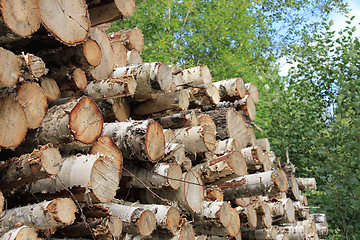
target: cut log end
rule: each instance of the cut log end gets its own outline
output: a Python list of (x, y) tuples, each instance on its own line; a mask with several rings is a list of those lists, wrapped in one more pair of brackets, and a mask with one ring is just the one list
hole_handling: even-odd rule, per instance
[(130, 17), (134, 14), (135, 10), (135, 1), (133, 0), (114, 0), (115, 4), (122, 15), (124, 17)]
[(146, 210), (142, 212), (138, 220), (137, 221), (138, 226), (137, 224), (139, 234), (143, 236), (148, 236), (155, 230), (156, 226), (156, 219), (155, 214), (148, 210)]
[(111, 234), (116, 238), (120, 237), (121, 233), (122, 233), (123, 223), (121, 219), (117, 217), (113, 216), (110, 216), (109, 221), (107, 225)]
[(94, 142), (101, 134), (103, 125), (103, 121), (101, 113), (97, 106), (93, 100), (87, 97), (82, 97), (77, 104), (72, 110), (70, 114), (69, 121), (69, 125), (72, 132), (75, 138), (81, 142), (86, 144), (90, 144)]
[(234, 236), (235, 236), (239, 233), (240, 227), (240, 220), (239, 215), (236, 211), (235, 209), (231, 208), (231, 206), (229, 203), (225, 202), (224, 202), (220, 208), (217, 214), (218, 214), (219, 220), (223, 226), (227, 229), (228, 234), (233, 237)]
[(213, 151), (215, 149), (216, 145), (216, 129), (212, 128), (214, 127), (210, 125), (203, 125), (203, 136), (204, 142), (208, 151)]
[(278, 169), (273, 172), (272, 176), (271, 176), (275, 184), (279, 189), (280, 192), (286, 192), (288, 188), (288, 183), (287, 178), (285, 173), (282, 169)]
[(146, 132), (145, 143), (145, 147), (148, 157), (150, 161), (155, 162), (159, 161), (164, 155), (165, 151), (165, 139), (164, 135), (163, 130), (160, 124), (155, 121), (152, 121), (149, 125)]
[(40, 85), (49, 101), (53, 101), (57, 100), (60, 96), (60, 91), (59, 87), (57, 83), (54, 79), (48, 78), (44, 78), (43, 80), (42, 78)]
[(24, 139), (27, 132), (27, 122), (26, 115), (22, 107), (17, 101), (10, 97), (6, 97), (4, 98), (0, 98), (0, 129), (2, 129), (0, 132), (0, 146), (6, 148), (12, 148), (18, 146)]
[(87, 78), (85, 73), (82, 69), (78, 68), (76, 68), (73, 73), (72, 76), (74, 82), (76, 86), (79, 90), (82, 90), (86, 88), (87, 84)]
[(173, 189), (178, 189), (181, 183), (182, 173), (181, 167), (177, 164), (169, 164), (168, 174), (169, 180), (168, 179), (169, 186)]
[(44, 149), (40, 149), (40, 151), (36, 151), (40, 153), (41, 155), (41, 160), (42, 166), (48, 174), (57, 174), (59, 171), (63, 160), (58, 149), (53, 147), (49, 147), (45, 146)]
[(39, 239), (37, 234), (35, 230), (26, 226), (22, 226), (22, 227), (15, 229), (11, 230), (8, 232), (2, 235), (1, 239), (4, 240), (37, 240)]
[(238, 93), (240, 98), (244, 98), (246, 94), (246, 90), (244, 82), (242, 78), (237, 78), (236, 81), (236, 87), (237, 93)]
[(112, 106), (112, 110), (116, 119), (120, 122), (128, 120), (130, 116), (130, 108), (129, 104), (125, 98), (119, 98), (115, 100)]
[(204, 192), (203, 187), (203, 183), (199, 174), (192, 170), (185, 175), (184, 182), (184, 190), (183, 188), (185, 199), (190, 210), (198, 214), (201, 210)]
[(112, 42), (111, 42), (113, 49), (115, 57), (114, 61), (115, 67), (125, 67), (127, 64), (127, 51), (124, 45), (119, 41), (114, 41)]
[(259, 95), (258, 90), (255, 84), (251, 83), (246, 83), (248, 84), (245, 84), (247, 94), (251, 97), (254, 103), (257, 104), (259, 100)]
[(4, 208), (5, 199), (2, 192), (0, 190), (0, 214)]
[(237, 176), (242, 176), (247, 174), (247, 165), (245, 159), (240, 152), (234, 151), (236, 152), (232, 152), (228, 159), (228, 162), (227, 162), (231, 168)]
[(101, 49), (99, 45), (94, 41), (91, 39), (87, 39), (82, 45), (82, 50), (85, 57), (88, 62), (91, 66), (97, 66), (101, 63), (102, 55)]
[(10, 51), (7, 50), (0, 47), (0, 86), (2, 85), (6, 87), (12, 86), (15, 85), (18, 80), (20, 73), (20, 63), (16, 55)]
[(171, 206), (167, 213), (166, 224), (169, 230), (172, 234), (175, 234), (178, 229), (181, 218), (180, 215), (180, 211), (176, 208)]
[(75, 213), (77, 210), (77, 208), (74, 202), (69, 198), (59, 198), (52, 201), (51, 202), (46, 208), (49, 213), (53, 216), (56, 221), (61, 223), (65, 225), (68, 225), (73, 223), (75, 219)]

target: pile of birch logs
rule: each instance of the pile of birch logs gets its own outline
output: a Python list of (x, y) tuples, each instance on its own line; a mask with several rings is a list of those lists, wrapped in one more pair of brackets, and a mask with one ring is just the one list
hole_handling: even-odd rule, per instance
[(203, 65), (185, 69), (159, 62), (143, 63), (140, 54), (144, 44), (140, 28), (128, 29), (106, 35), (104, 31), (112, 21), (132, 16), (135, 8), (135, 0), (1, 0), (0, 63), (0, 212), (0, 240), (9, 239), (197, 239), (316, 239), (327, 233), (326, 217), (322, 214), (311, 215), (306, 196), (301, 191), (316, 188), (315, 179), (295, 178), (295, 168), (288, 158), (282, 166), (271, 150), (268, 139), (256, 139), (254, 130), (262, 131), (254, 122), (259, 95), (255, 85), (236, 78), (213, 83), (208, 67)]

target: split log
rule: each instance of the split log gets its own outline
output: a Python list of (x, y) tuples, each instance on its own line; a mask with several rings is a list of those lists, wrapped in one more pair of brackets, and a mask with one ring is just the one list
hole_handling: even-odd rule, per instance
[(140, 65), (131, 66), (125, 67), (115, 68), (112, 77), (120, 77), (126, 75), (133, 75), (137, 82), (137, 86), (134, 97), (137, 98), (152, 98), (152, 94), (158, 94), (169, 91), (171, 87), (172, 83), (172, 77), (171, 72), (168, 66), (163, 63), (156, 62), (152, 63), (144, 63)]
[(49, 178), (40, 180), (31, 185), (31, 191), (35, 193), (53, 193), (64, 190), (64, 192), (58, 194), (66, 194), (68, 189), (70, 189), (73, 195), (81, 202), (110, 202), (114, 197), (118, 188), (119, 180), (119, 168), (114, 162), (113, 158), (101, 155), (79, 155), (77, 156), (71, 156), (64, 159), (63, 164), (56, 178), (54, 179)]
[(137, 105), (136, 106), (133, 111), (134, 115), (139, 116), (143, 116), (161, 112), (168, 110), (172, 110), (177, 111), (185, 110), (188, 108), (189, 104), (189, 95), (187, 91), (185, 90), (180, 90), (182, 91), (177, 91), (175, 92), (162, 94), (157, 96), (155, 99), (144, 102)]
[(60, 89), (57, 83), (54, 79), (50, 78), (42, 78), (41, 81), (40, 85), (46, 96), (49, 101), (53, 101), (57, 100), (60, 96)]
[(156, 225), (162, 229), (165, 229), (169, 231), (174, 235), (176, 234), (180, 226), (180, 222), (181, 218), (180, 215), (180, 211), (176, 208), (172, 206), (159, 205), (155, 204), (144, 204), (136, 203), (124, 202), (123, 204), (125, 205), (147, 209), (154, 213), (156, 218)]
[(76, 147), (95, 142), (97, 138), (101, 135), (103, 124), (103, 120), (101, 116), (101, 113), (93, 100), (85, 96), (77, 100), (73, 100), (67, 103), (57, 106), (52, 107), (47, 113), (41, 124), (41, 130), (39, 134), (39, 139), (41, 143), (53, 143), (56, 147), (66, 143), (66, 147), (69, 148), (69, 143), (73, 142)]
[(77, 210), (75, 203), (69, 198), (59, 198), (51, 201), (45, 201), (40, 203), (17, 208), (11, 209), (5, 211), (2, 217), (2, 226), (9, 227), (16, 226), (19, 222), (36, 230), (41, 230), (57, 228), (58, 227), (72, 224), (75, 219), (75, 213)]
[(10, 230), (9, 231), (0, 233), (1, 235), (0, 240), (37, 240), (39, 239), (37, 235), (37, 234), (33, 228), (29, 228), (28, 226), (23, 226)]
[(314, 178), (296, 178), (296, 181), (298, 185), (300, 191), (301, 190), (316, 190), (316, 179)]
[(243, 232), (243, 229), (255, 229), (257, 226), (257, 214), (253, 204), (251, 204), (246, 207), (236, 207), (236, 211), (239, 213), (241, 225), (242, 225), (241, 229)]
[(147, 188), (145, 187), (154, 188), (163, 188), (176, 190), (180, 187), (182, 175), (181, 167), (175, 163), (157, 163), (153, 169), (147, 169), (143, 167), (138, 167), (134, 165), (126, 166), (126, 168), (131, 174), (131, 175), (127, 172), (123, 172), (123, 177), (132, 179), (126, 181), (126, 187), (141, 188)]
[(128, 206), (114, 203), (103, 203), (102, 206), (108, 208), (108, 212), (113, 216), (120, 218), (123, 222), (123, 232), (135, 234), (139, 234), (142, 236), (149, 236), (155, 230), (156, 226), (156, 218), (154, 213), (149, 210), (143, 208), (137, 207)]
[(271, 151), (270, 147), (270, 143), (268, 139), (266, 138), (260, 138), (262, 139), (257, 139), (256, 144), (256, 145), (261, 147), (264, 152), (269, 153)]
[(94, 237), (98, 239), (119, 238), (122, 232), (122, 221), (118, 217), (110, 216), (102, 219), (96, 219), (85, 222), (82, 222), (61, 228), (56, 230), (56, 236), (66, 237), (66, 239), (71, 238), (90, 237)]
[(96, 26), (105, 23), (113, 22), (119, 19), (132, 16), (135, 10), (135, 1), (133, 0), (116, 0), (105, 4), (89, 5), (89, 12), (91, 24), (92, 26)]
[(132, 50), (127, 52), (127, 64), (125, 65), (138, 65), (143, 63), (142, 57), (141, 56), (139, 52), (135, 50)]
[(288, 187), (288, 183), (284, 171), (278, 168), (277, 170), (248, 175), (234, 179), (224, 183), (218, 185), (224, 192), (224, 196), (226, 200), (230, 200), (241, 197), (249, 197), (253, 196), (262, 195), (274, 194), (280, 192), (285, 192)]
[(204, 65), (200, 65), (200, 66), (188, 68), (189, 69), (184, 69), (182, 72), (182, 84), (189, 85), (200, 85), (213, 82), (212, 81), (212, 79), (210, 71), (208, 67)]
[(193, 169), (199, 173), (202, 177), (203, 183), (211, 183), (215, 181), (229, 176), (229, 174), (231, 178), (242, 176), (247, 173), (247, 169), (245, 160), (239, 152), (231, 152), (225, 154), (221, 156), (215, 157), (209, 161), (202, 163), (196, 165)]
[(298, 225), (288, 225), (290, 226), (286, 226), (278, 227), (279, 233), (286, 234), (289, 240), (301, 240), (308, 239), (308, 230), (306, 226)]
[[(113, 49), (115, 57), (115, 62), (114, 60), (115, 68), (121, 67), (125, 67), (127, 64), (128, 66), (127, 54), (128, 54), (126, 49), (124, 45), (121, 42), (117, 41), (111, 41), (111, 42)], [(139, 63), (140, 64), (143, 62)]]
[(27, 131), (27, 121), (25, 112), (23, 108), (18, 101), (16, 101), (13, 97), (9, 96), (4, 97), (0, 98), (0, 129), (2, 129), (0, 133), (0, 147), (7, 148), (13, 148), (17, 146), (22, 142), (26, 135)]
[(245, 86), (246, 92), (251, 98), (255, 104), (257, 104), (259, 99), (259, 95), (258, 90), (255, 84), (253, 83), (246, 83)]
[[(226, 202), (210, 202), (204, 201), (202, 204), (202, 208), (201, 212), (200, 217), (204, 218), (204, 220), (196, 222), (195, 227), (195, 232), (198, 234), (214, 235), (221, 236), (235, 236), (239, 233), (240, 227), (240, 220), (239, 215), (235, 209), (231, 208), (230, 204)], [(220, 224), (223, 226), (218, 226)]]
[(44, 118), (47, 111), (47, 97), (42, 89), (37, 83), (33, 82), (26, 82), (20, 86), (17, 93), (17, 99), (20, 104), (23, 108), (26, 116), (27, 122), (27, 127), (30, 129), (34, 129), (39, 127), (41, 123)]
[(203, 126), (197, 126), (185, 128), (177, 129), (175, 131), (176, 140), (185, 146), (186, 151), (187, 151), (194, 154), (194, 153), (205, 152), (214, 150), (216, 145), (215, 130), (210, 126), (205, 125)]
[(277, 239), (278, 232), (277, 228), (273, 227), (270, 228), (258, 229), (246, 231), (242, 232), (242, 235), (243, 239), (255, 240), (273, 240)]
[(67, 45), (72, 46), (76, 45), (85, 41), (88, 36), (88, 32), (90, 27), (90, 23), (87, 11), (87, 6), (85, 0), (80, 0), (70, 1), (56, 0), (56, 3), (52, 0), (40, 0), (38, 4), (42, 23), (54, 36), (57, 39), (61, 42)]
[(160, 160), (164, 155), (165, 149), (165, 143), (163, 131), (162, 127), (155, 121), (151, 120), (147, 120), (143, 121), (133, 121), (125, 122), (109, 123), (105, 123), (104, 126), (102, 135), (105, 136), (111, 137), (119, 148), (125, 159), (136, 159), (144, 161), (156, 162)]
[(139, 52), (141, 52), (144, 46), (144, 42), (143, 35), (141, 31), (138, 27), (136, 27), (132, 29), (127, 29), (121, 30), (117, 32), (111, 33), (109, 35), (111, 41), (118, 41), (122, 43), (129, 50), (135, 50)]
[(108, 98), (115, 98), (128, 96), (132, 96), (135, 92), (136, 86), (136, 82), (133, 76), (125, 76), (118, 78), (111, 78), (103, 80), (97, 81), (93, 81), (88, 84), (84, 90), (84, 93), (92, 99), (97, 100)]
[[(16, 55), (12, 52), (1, 47), (0, 48), (0, 89), (6, 87), (14, 86), (17, 82), (20, 74), (20, 66), (21, 68), (20, 62)], [(4, 10), (4, 6), (2, 4), (1, 7), (2, 12)], [(9, 5), (11, 1), (4, 1), (8, 4), (5, 5)], [(32, 2), (34, 1), (30, 1), (28, 2)]]
[(49, 177), (52, 175), (58, 174), (60, 167), (62, 163), (62, 159), (59, 150), (55, 148), (50, 145), (44, 145), (40, 149), (36, 149), (31, 153), (23, 155), (17, 158), (12, 158), (6, 161), (0, 162), (0, 189), (3, 191), (9, 190), (13, 188), (26, 185), (36, 181), (37, 180)]
[(214, 82), (214, 86), (218, 88), (220, 93), (221, 100), (224, 101), (231, 101), (240, 99), (245, 97), (246, 91), (244, 82), (242, 78), (234, 78), (232, 79), (224, 80), (216, 82)]

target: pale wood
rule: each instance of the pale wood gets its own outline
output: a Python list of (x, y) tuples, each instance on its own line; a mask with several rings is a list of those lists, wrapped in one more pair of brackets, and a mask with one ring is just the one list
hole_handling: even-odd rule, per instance
[(53, 147), (50, 145), (46, 145), (34, 150), (32, 153), (23, 155), (19, 157), (12, 158), (6, 161), (0, 162), (0, 175), (2, 176), (0, 179), (0, 188), (2, 191), (9, 190), (13, 188), (26, 185), (40, 179), (46, 178), (52, 175), (58, 174), (62, 163), (62, 158), (58, 149)]
[(242, 78), (231, 78), (233, 79), (221, 80), (223, 81), (214, 82), (214, 86), (218, 88), (220, 93), (221, 100), (224, 101), (231, 101), (237, 99), (244, 98), (245, 96), (246, 91), (244, 82)]
[(251, 166), (255, 165), (259, 165), (263, 164), (264, 161), (263, 152), (262, 148), (260, 146), (256, 146), (252, 147), (243, 148), (240, 153), (242, 154), (245, 160), (247, 165)]
[[(80, 194), (77, 196), (74, 190), (74, 194), (77, 198), (78, 201), (83, 202), (85, 201), (90, 202), (109, 202), (114, 198), (119, 182), (119, 168), (114, 162), (113, 158), (97, 154), (98, 155), (80, 155), (67, 157), (63, 160), (63, 164), (55, 180), (51, 178), (39, 180), (32, 185), (31, 190), (35, 193), (43, 192), (53, 193), (70, 188), (80, 187)], [(65, 190), (63, 194), (67, 193)]]
[(120, 67), (124, 67), (126, 66), (128, 61), (127, 58), (127, 51), (124, 45), (119, 41), (112, 41), (111, 43), (112, 45), (115, 57), (115, 62), (114, 60), (115, 68)]
[(83, 69), (76, 67), (71, 67), (62, 66), (59, 70), (52, 73), (52, 77), (57, 83), (61, 92), (67, 92), (71, 91), (73, 92), (77, 92), (80, 90), (84, 90), (87, 85), (88, 80), (87, 79), (85, 71)]
[(169, 91), (171, 87), (172, 81), (172, 76), (170, 68), (166, 64), (158, 62), (152, 63), (144, 63), (140, 65), (136, 65), (132, 66), (115, 68), (113, 74), (112, 72), (112, 77), (120, 77), (126, 75), (133, 75), (136, 80), (137, 84), (136, 92), (134, 97), (143, 98), (152, 98), (152, 94), (158, 94)]
[(27, 122), (27, 127), (30, 129), (34, 129), (39, 127), (41, 123), (44, 118), (47, 111), (47, 97), (42, 89), (37, 83), (33, 82), (26, 82), (20, 86), (17, 93), (17, 99), (20, 104), (23, 108), (26, 116)]
[(229, 200), (241, 197), (249, 197), (259, 195), (263, 195), (272, 194), (280, 192), (284, 192), (288, 189), (288, 184), (285, 173), (281, 169), (277, 169), (277, 170), (260, 173), (242, 176), (218, 185), (223, 189), (225, 199)]
[(217, 105), (220, 101), (220, 99), (219, 90), (211, 83), (207, 83), (205, 84), (199, 85), (188, 89), (188, 90), (190, 94), (190, 100), (193, 106), (191, 107), (195, 108), (201, 106)]
[(37, 240), (39, 239), (35, 230), (34, 229), (27, 226), (22, 226), (8, 231), (6, 232), (2, 232), (1, 235), (0, 240)]
[(205, 196), (204, 197), (205, 201), (223, 201), (224, 198), (223, 193), (221, 189), (216, 187), (210, 187), (212, 188), (207, 188), (204, 193)]
[(244, 119), (241, 114), (237, 112), (233, 109), (228, 109), (226, 115), (227, 130), (230, 138), (233, 138), (237, 140), (242, 148), (244, 148), (253, 145), (254, 138), (252, 129), (246, 125)]
[(132, 75), (126, 75), (119, 78), (111, 78), (98, 81), (93, 81), (88, 84), (84, 90), (85, 94), (95, 100), (110, 98), (115, 98), (119, 97), (132, 96), (135, 92), (136, 86), (136, 82)]
[(106, 33), (99, 29), (100, 28), (92, 27), (89, 31), (89, 38), (96, 42), (100, 47), (101, 51), (101, 60), (100, 64), (94, 67), (91, 67), (89, 73), (90, 71), (91, 76), (96, 80), (100, 80), (104, 79), (109, 78), (113, 71), (115, 64), (115, 55), (110, 41)]
[(129, 206), (113, 203), (104, 203), (101, 205), (107, 208), (110, 214), (119, 218), (123, 221), (123, 231), (128, 233), (139, 234), (142, 236), (148, 236), (155, 230), (156, 226), (156, 218), (154, 213), (149, 210), (139, 207), (135, 207)]
[(208, 67), (204, 65), (200, 65), (200, 66), (190, 68), (182, 70), (183, 83), (181, 84), (192, 85), (199, 85), (209, 83), (211, 83), (212, 79), (210, 71)]
[(235, 139), (230, 138), (220, 141), (217, 142), (217, 145), (213, 153), (217, 155), (226, 153), (227, 152), (241, 152), (241, 148), (237, 140)]
[(62, 226), (69, 225), (73, 223), (75, 219), (75, 213), (77, 210), (75, 203), (69, 198), (58, 198), (51, 201), (45, 201), (40, 203), (17, 208), (11, 209), (5, 211), (2, 217), (2, 226), (7, 227), (15, 226), (16, 224), (20, 222), (27, 226), (34, 228), (36, 230), (41, 230), (50, 229)]
[(277, 239), (278, 231), (276, 227), (272, 227), (270, 228), (258, 229), (246, 231), (245, 230), (242, 234), (243, 239), (256, 240), (273, 240)]
[(136, 158), (143, 161), (157, 162), (164, 156), (165, 148), (165, 141), (162, 127), (155, 121), (151, 120), (139, 121), (118, 122), (114, 123), (105, 123), (103, 130), (102, 135), (111, 137), (115, 143), (120, 149), (125, 159), (132, 159)]
[(169, 128), (173, 129), (194, 126), (198, 125), (197, 116), (195, 110), (189, 110), (191, 111), (186, 111), (184, 114), (183, 112), (165, 116), (159, 117), (158, 121), (162, 126), (164, 128)]
[(90, 22), (88, 17), (86, 1), (84, 0), (40, 0), (38, 4), (42, 23), (58, 40), (67, 45), (73, 46), (83, 42), (86, 40), (90, 26)]
[(234, 102), (225, 101), (219, 102), (216, 106), (212, 106), (213, 109), (220, 108), (233, 108), (237, 110), (238, 112), (242, 114), (245, 119), (246, 122), (255, 125), (251, 122), (256, 119), (256, 106), (253, 101), (249, 95), (245, 95), (245, 97), (239, 100), (235, 100)]
[(236, 198), (233, 202), (238, 206), (242, 207), (246, 207), (252, 202), (252, 198), (250, 197), (244, 197), (242, 198)]
[(48, 69), (47, 69), (43, 60), (39, 57), (32, 54), (27, 53), (27, 54), (22, 53), (18, 58), (19, 58), (21, 65), (21, 79), (24, 80), (28, 79), (33, 80), (37, 80), (44, 75), (48, 74)]
[(85, 96), (82, 98), (65, 103), (61, 105), (52, 107), (47, 113), (41, 124), (41, 130), (39, 134), (39, 139), (41, 143), (46, 143), (50, 142), (57, 146), (57, 145), (61, 145), (65, 142), (69, 143), (77, 140), (77, 143), (90, 144), (96, 141), (96, 139), (100, 136), (103, 125), (103, 120), (100, 112), (94, 101)]
[(0, 129), (2, 129), (0, 132), (0, 147), (7, 148), (13, 148), (19, 145), (24, 139), (27, 132), (27, 121), (25, 112), (23, 108), (13, 97), (9, 96), (4, 97), (0, 98)]
[(141, 56), (139, 52), (135, 50), (130, 50), (132, 51), (127, 51), (127, 65), (138, 65), (143, 63), (142, 57)]
[(243, 228), (248, 229), (255, 229), (257, 226), (257, 214), (253, 204), (251, 204), (245, 207), (236, 207), (237, 212), (239, 213), (241, 225), (242, 225), (242, 230)]
[(95, 67), (99, 65), (101, 62), (102, 56), (102, 52), (101, 48), (97, 42), (89, 38), (81, 45), (82, 51), (82, 52), (85, 58), (90, 65)]
[(123, 43), (125, 47), (129, 50), (135, 50), (139, 52), (141, 52), (144, 46), (144, 42), (143, 35), (141, 31), (138, 27), (136, 27), (132, 29), (124, 29), (117, 32), (111, 33), (110, 32), (109, 36), (112, 41), (119, 41)]
[(291, 225), (287, 226), (278, 227), (279, 233), (286, 234), (289, 240), (299, 240), (308, 239), (308, 229), (306, 226), (298, 225)]
[(296, 178), (296, 181), (300, 190), (316, 190), (316, 179), (314, 178)]
[[(169, 234), (169, 233), (162, 231), (156, 231), (151, 235), (151, 239), (156, 240), (195, 240), (195, 232), (193, 227), (191, 223), (189, 222), (184, 218), (180, 221), (182, 222), (180, 228), (174, 233)], [(139, 238), (133, 238), (134, 240)], [(127, 238), (123, 239), (125, 240)]]
[(252, 99), (255, 104), (257, 104), (259, 100), (259, 95), (258, 90), (255, 84), (253, 83), (247, 83), (245, 84), (246, 92)]
[(152, 169), (148, 169), (143, 167), (138, 167), (134, 165), (129, 166), (127, 164), (126, 169), (136, 176), (136, 178), (126, 172), (122, 172), (124, 177), (130, 177), (132, 180), (127, 183), (126, 187), (143, 188), (147, 187), (152, 188), (160, 188), (173, 189), (175, 190), (179, 188), (181, 183), (182, 173), (181, 168), (178, 164), (174, 163), (158, 163)]
[(54, 79), (50, 78), (42, 78), (41, 81), (40, 85), (46, 96), (49, 101), (53, 101), (57, 100), (60, 96), (60, 91), (59, 87), (57, 83)]
[(256, 145), (261, 147), (264, 152), (269, 153), (271, 151), (270, 147), (270, 143), (268, 139), (266, 138), (260, 138), (262, 139), (257, 139), (256, 144)]
[(187, 151), (191, 153), (205, 152), (214, 150), (216, 145), (215, 130), (210, 126), (205, 125), (203, 126), (197, 126), (179, 129), (176, 129), (175, 132), (176, 140), (184, 145), (186, 150)]
[(122, 122), (127, 121), (130, 117), (130, 106), (126, 98), (125, 98), (119, 97), (121, 98), (113, 98), (101, 100), (96, 101), (97, 105), (102, 113), (103, 118), (105, 123), (106, 122), (113, 122), (117, 121)]
[[(0, 48), (0, 88), (9, 87), (14, 85), (17, 83), (20, 73), (20, 66), (21, 68), (20, 62), (16, 55), (12, 52), (1, 47)], [(11, 1), (7, 1), (5, 2), (9, 2)]]
[(292, 176), (288, 177), (289, 187), (287, 191), (287, 195), (293, 200), (296, 201), (300, 200), (301, 196), (301, 192), (298, 186), (296, 177), (294, 176), (296, 175), (290, 175)]
[(273, 216), (272, 215), (270, 207), (265, 203), (262, 201), (261, 201), (257, 203), (258, 206), (256, 210), (257, 212), (258, 221), (257, 219), (258, 224), (257, 228), (263, 228), (268, 229), (272, 227), (273, 220), (272, 219)]

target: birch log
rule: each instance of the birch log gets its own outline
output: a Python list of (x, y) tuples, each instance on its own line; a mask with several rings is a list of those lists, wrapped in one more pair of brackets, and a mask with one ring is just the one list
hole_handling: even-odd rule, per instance
[(308, 231), (307, 226), (299, 225), (291, 225), (287, 226), (278, 227), (279, 233), (286, 234), (289, 240), (301, 240), (308, 239)]
[(125, 159), (132, 159), (136, 158), (143, 161), (157, 162), (164, 156), (165, 148), (165, 143), (163, 131), (162, 127), (155, 121), (151, 120), (146, 120), (144, 121), (133, 121), (125, 122), (109, 123), (105, 123), (102, 135), (112, 138), (115, 143), (120, 149)]
[[(17, 82), (20, 74), (20, 62), (16, 55), (12, 52), (1, 47), (0, 48), (0, 89), (6, 87), (14, 86)], [(6, 1), (6, 5), (9, 5), (11, 1)], [(3, 4), (1, 10), (3, 11)]]
[(42, 78), (41, 81), (40, 85), (46, 96), (49, 101), (53, 101), (57, 100), (60, 96), (60, 89), (57, 83), (54, 79), (50, 78)]
[(277, 228), (273, 227), (270, 228), (260, 229), (245, 231), (242, 234), (243, 239), (255, 240), (273, 240), (277, 239), (278, 232)]
[(114, 203), (105, 203), (101, 206), (108, 208), (108, 212), (113, 216), (120, 218), (123, 222), (123, 231), (129, 233), (135, 234), (139, 234), (142, 236), (148, 236), (155, 230), (156, 226), (156, 218), (154, 213), (149, 210), (143, 208), (137, 207), (128, 206)]
[(234, 78), (230, 79), (214, 82), (214, 86), (218, 88), (220, 93), (221, 100), (224, 101), (231, 101), (243, 98), (245, 97), (246, 91), (244, 82), (242, 78)]
[(254, 146), (254, 147), (243, 148), (241, 151), (242, 154), (245, 160), (247, 165), (251, 166), (256, 165), (261, 165), (264, 161), (262, 148), (258, 146)]
[(270, 148), (270, 143), (268, 139), (266, 138), (260, 138), (262, 139), (257, 139), (256, 144), (256, 145), (261, 147), (264, 152), (269, 153), (270, 153), (271, 149)]
[(214, 187), (210, 187), (212, 188), (207, 188), (204, 193), (204, 197), (205, 201), (219, 201), (217, 202), (223, 201), (224, 197), (223, 198), (223, 193), (220, 188)]
[(60, 169), (62, 162), (62, 158), (58, 149), (53, 147), (50, 145), (45, 145), (38, 149), (35, 149), (32, 153), (23, 155), (17, 158), (13, 158), (6, 161), (0, 162), (0, 189), (4, 191), (20, 186), (26, 185), (40, 179), (46, 178), (58, 173)]
[(255, 120), (256, 114), (256, 106), (253, 101), (251, 97), (248, 96), (250, 95), (245, 95), (245, 97), (239, 100), (235, 100), (234, 102), (230, 102), (226, 101), (218, 102), (216, 106), (213, 106), (213, 108), (233, 108), (240, 112), (247, 122), (253, 122), (251, 121)]
[[(126, 48), (125, 47), (121, 42), (117, 41), (111, 41), (111, 42), (113, 49), (115, 57), (115, 61), (114, 62), (115, 64), (115, 68), (121, 67), (125, 67), (127, 64), (128, 63), (127, 56), (128, 53)], [(136, 64), (137, 65), (142, 63), (143, 62)]]
[(260, 195), (265, 195), (272, 194), (280, 192), (284, 192), (288, 189), (288, 184), (285, 173), (281, 169), (277, 169), (277, 170), (260, 173), (252, 174), (237, 178), (221, 184), (218, 186), (223, 189), (225, 199), (230, 200), (235, 198), (244, 197), (248, 197)]
[(135, 93), (136, 86), (136, 82), (133, 76), (126, 76), (128, 75), (117, 78), (111, 78), (103, 80), (97, 81), (93, 81), (88, 84), (84, 90), (85, 94), (95, 100), (110, 98), (120, 97), (131, 96)]
[(57, 71), (51, 71), (51, 76), (57, 83), (61, 92), (77, 92), (80, 90), (82, 90), (86, 88), (88, 82), (85, 71), (81, 68), (77, 67), (69, 67), (63, 66)]
[(292, 176), (288, 177), (289, 187), (287, 191), (287, 195), (293, 200), (296, 201), (300, 200), (301, 196), (301, 191), (299, 189), (295, 175), (290, 175)]
[(114, 98), (99, 100), (95, 101), (102, 114), (104, 121), (108, 123), (117, 121), (122, 122), (127, 121), (130, 117), (130, 106), (126, 98), (125, 98), (119, 97), (121, 98)]
[(2, 129), (0, 132), (0, 147), (7, 148), (13, 148), (17, 146), (22, 142), (26, 135), (27, 131), (27, 121), (25, 112), (22, 106), (11, 96), (5, 96), (0, 99), (0, 129)]
[(239, 213), (241, 225), (241, 230), (244, 229), (255, 229), (257, 226), (257, 214), (253, 204), (251, 204), (245, 207), (236, 207), (237, 212)]
[(300, 191), (301, 190), (316, 190), (316, 179), (314, 178), (296, 178), (296, 181), (298, 185)]
[(244, 148), (255, 144), (256, 139), (254, 139), (254, 133), (252, 129), (246, 125), (244, 119), (241, 115), (241, 114), (237, 112), (233, 109), (228, 109), (227, 113), (226, 114), (226, 127), (230, 138), (233, 138), (237, 140), (242, 148)]
[(100, 135), (102, 130), (103, 120), (101, 116), (101, 113), (93, 100), (85, 96), (77, 100), (73, 100), (67, 103), (57, 106), (52, 107), (47, 113), (41, 124), (41, 130), (39, 136), (40, 143), (53, 143), (55, 146), (70, 142), (74, 142), (75, 145), (88, 144), (94, 143)]
[(0, 240), (37, 240), (39, 239), (37, 235), (37, 234), (33, 228), (30, 228), (26, 226), (22, 226), (8, 231), (4, 233), (5, 232), (1, 233), (1, 235)]
[(63, 164), (59, 172), (58, 176), (54, 179), (49, 178), (40, 180), (31, 185), (31, 191), (35, 193), (55, 193), (62, 190), (65, 190), (62, 194), (68, 193), (65, 189), (70, 189), (79, 202), (110, 202), (114, 197), (118, 188), (119, 180), (119, 169), (112, 158), (100, 155), (80, 155), (78, 156), (71, 156), (64, 159)]
[(259, 99), (259, 95), (258, 90), (255, 84), (251, 83), (247, 83), (245, 84), (246, 92), (252, 99), (255, 104), (257, 104)]
[(141, 56), (139, 52), (135, 50), (132, 50), (127, 52), (127, 64), (125, 65), (138, 65), (143, 63), (142, 57)]
[(208, 83), (200, 85), (188, 89), (188, 90), (190, 94), (190, 106), (191, 108), (195, 108), (203, 106), (216, 105), (220, 102), (220, 98), (219, 91), (212, 83)]
[(212, 79), (210, 71), (208, 67), (204, 65), (200, 65), (200, 66), (190, 68), (182, 70), (183, 82), (182, 84), (193, 85), (200, 85), (213, 82), (212, 81)]
[(193, 227), (191, 223), (185, 220), (187, 219), (183, 218), (181, 222), (182, 222), (180, 227), (174, 234), (170, 234), (166, 232), (162, 231), (156, 231), (151, 235), (151, 239), (156, 240), (195, 240), (195, 232)]
[(39, 57), (29, 53), (25, 54), (23, 53), (17, 58), (19, 58), (21, 65), (21, 80), (28, 80), (26, 79), (33, 80), (37, 80), (48, 73), (48, 69), (47, 69), (43, 60)]
[(85, 0), (55, 0), (57, 1), (49, 0), (41, 0), (38, 2), (41, 19), (42, 24), (54, 35), (54, 37), (63, 43), (70, 46), (76, 45), (85, 41), (88, 36), (88, 32), (90, 27), (90, 23), (87, 11), (87, 6)]
[(141, 31), (138, 27), (136, 27), (132, 29), (127, 29), (121, 30), (117, 32), (111, 33), (109, 35), (111, 41), (118, 41), (122, 43), (129, 50), (135, 50), (139, 52), (141, 52), (144, 46), (144, 42), (143, 35)]
[(72, 224), (75, 219), (75, 213), (77, 210), (75, 203), (69, 198), (60, 198), (50, 201), (45, 201), (37, 204), (6, 210), (2, 218), (2, 226), (7, 227), (11, 227), (15, 225), (20, 222), (25, 225), (33, 228), (36, 230), (41, 230), (57, 228), (58, 227)]

